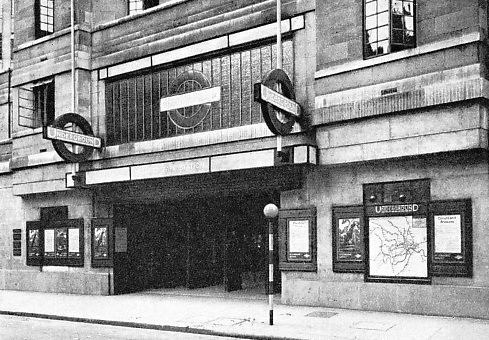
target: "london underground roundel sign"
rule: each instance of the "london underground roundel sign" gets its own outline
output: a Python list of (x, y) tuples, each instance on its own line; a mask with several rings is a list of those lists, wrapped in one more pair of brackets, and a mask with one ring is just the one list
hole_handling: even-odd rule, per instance
[(212, 87), (210, 81), (201, 71), (191, 70), (179, 74), (171, 84), (169, 88), (168, 96), (161, 98), (160, 103), (160, 111), (167, 111), (172, 122), (177, 126), (184, 129), (189, 129), (194, 127), (201, 123), (210, 112), (212, 103), (220, 100), (221, 96), (221, 86), (216, 86)]
[(283, 135), (290, 133), (296, 120), (301, 117), (301, 107), (295, 100), (295, 95), (292, 83), (286, 73), (280, 69), (274, 69), (267, 74), (263, 79), (261, 83), (254, 84), (254, 96), (255, 100), (261, 103), (262, 114), (267, 125), (274, 134)]
[(60, 157), (66, 161), (75, 163), (87, 160), (90, 156), (95, 148), (99, 150), (102, 146), (102, 142), (100, 138), (94, 136), (92, 128), (87, 120), (80, 115), (73, 113), (67, 113), (56, 118), (52, 125), (44, 127), (44, 138), (52, 140), (53, 147)]

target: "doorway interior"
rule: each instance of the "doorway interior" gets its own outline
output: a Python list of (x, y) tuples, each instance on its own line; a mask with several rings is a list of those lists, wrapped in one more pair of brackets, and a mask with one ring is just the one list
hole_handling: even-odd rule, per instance
[[(268, 203), (273, 202), (278, 205), (279, 194), (264, 193), (221, 197), (212, 197), (188, 199), (184, 201), (166, 202), (154, 204), (119, 204), (114, 206), (114, 227), (127, 230), (127, 246), (123, 252), (116, 252), (114, 258), (114, 289), (116, 294), (121, 294), (154, 289), (185, 289), (189, 290), (212, 286), (215, 291), (228, 292), (244, 289), (251, 289), (260, 294), (266, 294), (268, 281), (268, 229), (267, 222), (263, 215), (263, 207)], [(278, 269), (278, 251), (276, 251), (274, 285), (276, 292), (280, 292), (280, 273)], [(278, 249), (278, 239), (274, 237), (276, 241), (274, 249)]]

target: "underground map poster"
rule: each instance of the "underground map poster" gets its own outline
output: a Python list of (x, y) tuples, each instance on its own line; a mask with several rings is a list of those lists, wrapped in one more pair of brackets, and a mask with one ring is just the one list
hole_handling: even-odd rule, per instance
[(368, 261), (369, 269), (368, 274), (370, 279), (381, 279), (397, 281), (410, 280), (424, 280), (428, 279), (428, 246), (427, 223), (425, 217), (407, 216), (390, 216), (386, 217), (370, 217), (368, 223)]

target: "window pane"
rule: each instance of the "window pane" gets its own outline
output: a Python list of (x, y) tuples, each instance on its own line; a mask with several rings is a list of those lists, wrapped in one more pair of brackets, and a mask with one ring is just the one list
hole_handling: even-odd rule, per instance
[(404, 19), (405, 27), (403, 28), (410, 30), (414, 30), (414, 22), (413, 17), (407, 16), (405, 16)]
[(388, 10), (389, 8), (389, 1), (387, 0), (379, 0), (378, 3), (378, 12), (383, 12)]
[(413, 16), (414, 14), (414, 4), (411, 2), (404, 1), (403, 4), (404, 14), (407, 15)]
[(392, 27), (398, 29), (403, 29), (404, 27), (404, 22), (403, 18), (405, 17), (398, 15), (393, 15), (392, 18)]
[(378, 29), (378, 40), (388, 40), (389, 36), (389, 30), (388, 26), (383, 26)]
[(403, 14), (403, 10), (402, 1), (393, 0), (392, 3), (392, 12), (393, 14), (397, 14), (401, 15)]
[(402, 44), (404, 40), (403, 37), (403, 32), (402, 30), (394, 29), (392, 31), (392, 43), (398, 44)]
[(368, 57), (375, 56), (376, 54), (377, 47), (377, 43), (369, 43), (371, 44), (367, 44), (366, 51), (366, 56)]
[(409, 45), (410, 46), (415, 46), (415, 40), (414, 31), (405, 31), (404, 34), (405, 44)]
[(389, 23), (389, 13), (387, 12), (383, 12), (378, 15), (378, 26), (382, 26), (390, 24)]
[(375, 14), (374, 16), (368, 17), (366, 19), (366, 28), (367, 30), (373, 28), (377, 27), (377, 17)]
[(388, 52), (388, 40), (384, 40), (386, 41), (379, 41), (378, 44), (377, 50), (377, 54), (383, 54)]
[(370, 3), (368, 3), (366, 4), (365, 9), (365, 15), (368, 16), (372, 15), (377, 13), (377, 3), (378, 2), (374, 1)]
[(367, 32), (367, 42), (376, 42), (378, 40), (377, 33), (377, 29), (373, 29), (368, 31)]

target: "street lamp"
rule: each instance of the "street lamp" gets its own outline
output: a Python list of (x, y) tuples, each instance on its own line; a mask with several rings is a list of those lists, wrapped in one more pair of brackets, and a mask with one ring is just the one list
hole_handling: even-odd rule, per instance
[(277, 206), (272, 203), (268, 203), (264, 208), (263, 212), (268, 221), (269, 243), (269, 282), (268, 286), (269, 304), (269, 324), (273, 326), (273, 301), (274, 287), (273, 283), (274, 279), (274, 271), (273, 264), (274, 260), (273, 251), (274, 240), (273, 231), (273, 220), (278, 216), (279, 210)]

